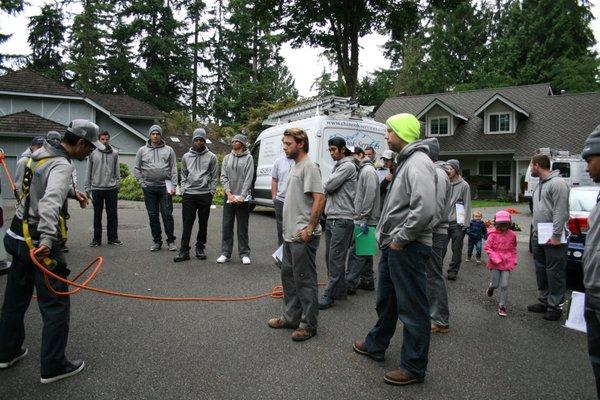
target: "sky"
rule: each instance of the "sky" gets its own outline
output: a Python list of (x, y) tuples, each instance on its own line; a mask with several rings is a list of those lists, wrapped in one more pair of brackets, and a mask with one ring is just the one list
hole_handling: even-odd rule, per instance
[[(301, 96), (308, 97), (315, 94), (315, 90), (310, 89), (314, 82), (321, 74), (324, 68), (330, 69), (327, 60), (321, 56), (322, 49), (305, 46), (298, 49), (293, 49), (287, 44), (282, 47), (281, 53), (285, 60), (287, 65), (295, 80), (295, 84)], [(0, 13), (0, 29), (4, 34), (12, 33), (13, 35), (7, 42), (0, 46), (0, 53), (29, 54), (30, 52), (27, 42), (27, 29), (28, 17), (37, 14), (41, 5), (45, 3), (51, 3), (53, 0), (29, 0), (30, 5), (19, 16), (15, 17)], [(386, 41), (386, 37), (378, 34), (370, 34), (358, 40), (361, 47), (359, 59), (359, 78), (379, 69), (389, 67), (389, 62), (383, 55), (382, 47)], [(599, 3), (591, 7), (595, 19), (592, 23), (592, 27), (597, 43), (600, 43), (600, 0), (594, 0)], [(600, 44), (596, 44), (596, 48), (600, 53)]]

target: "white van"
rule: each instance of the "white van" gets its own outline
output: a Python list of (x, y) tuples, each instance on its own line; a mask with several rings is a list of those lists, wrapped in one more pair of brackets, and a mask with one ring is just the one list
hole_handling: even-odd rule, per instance
[[(586, 186), (593, 186), (594, 184), (586, 170), (586, 162), (582, 159), (580, 155), (571, 154), (567, 151), (561, 151), (545, 148), (538, 151), (539, 154), (546, 154), (550, 158), (551, 164), (551, 170), (559, 170), (561, 175), (569, 185), (569, 187)], [(532, 196), (536, 189), (539, 182), (539, 178), (531, 176), (531, 165), (529, 165), (525, 178), (525, 186), (524, 195), (526, 202), (527, 200), (532, 211)]]
[(328, 140), (333, 137), (344, 137), (348, 146), (365, 148), (369, 146), (373, 147), (379, 156), (388, 148), (385, 138), (386, 130), (386, 125), (370, 119), (337, 116), (316, 116), (271, 127), (265, 130), (260, 134), (251, 150), (256, 168), (256, 177), (252, 195), (258, 205), (273, 206), (271, 195), (271, 184), (272, 180), (271, 173), (275, 160), (285, 155), (282, 149), (282, 141), (283, 133), (286, 129), (295, 127), (304, 129), (309, 139), (309, 155), (312, 160), (319, 165), (324, 181), (328, 178), (334, 166), (334, 162), (328, 153)]

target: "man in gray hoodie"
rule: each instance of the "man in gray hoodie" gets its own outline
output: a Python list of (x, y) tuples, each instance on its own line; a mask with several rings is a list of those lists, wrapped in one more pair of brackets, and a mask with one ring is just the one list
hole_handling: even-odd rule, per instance
[(205, 248), (209, 215), (213, 196), (215, 192), (218, 176), (216, 155), (206, 148), (206, 131), (202, 128), (197, 128), (192, 135), (192, 146), (188, 152), (183, 155), (181, 165), (182, 211), (182, 220), (183, 228), (179, 253), (174, 259), (175, 263), (190, 259), (189, 252), (190, 248), (189, 244), (191, 233), (197, 214), (199, 225), (195, 246), (195, 257), (202, 260), (206, 259)]
[[(588, 351), (592, 365), (596, 383), (597, 397), (600, 398), (600, 194), (588, 218), (589, 229), (585, 241), (585, 248), (582, 261), (584, 273), (584, 285), (586, 289), (585, 298), (585, 317), (587, 328)], [(587, 163), (587, 171), (595, 183), (600, 183), (600, 124), (594, 130), (586, 140), (582, 153), (582, 157)]]
[(351, 152), (346, 146), (345, 140), (341, 137), (334, 137), (328, 140), (329, 152), (332, 158), (336, 162), (330, 176), (324, 183), (324, 189), (326, 196), (325, 213), (327, 217), (325, 230), (326, 244), (326, 262), (329, 279), (324, 292), (319, 301), (319, 309), (323, 310), (332, 306), (335, 299), (347, 299), (347, 287), (345, 277), (345, 269), (347, 254), (352, 238), (354, 226), (354, 204), (358, 172), (357, 162)]
[(94, 209), (94, 223), (93, 238), (89, 247), (95, 247), (101, 245), (102, 227), (102, 214), (104, 206), (106, 206), (107, 222), (107, 243), (113, 245), (122, 245), (123, 243), (119, 240), (117, 231), (118, 223), (117, 206), (120, 177), (120, 173), (118, 157), (118, 150), (109, 145), (110, 135), (107, 131), (103, 131), (99, 137), (100, 142), (106, 147), (102, 150), (96, 148), (88, 158), (86, 178), (84, 186), (86, 193), (92, 193), (92, 202)]
[(397, 114), (386, 120), (388, 127), (386, 138), (390, 149), (399, 153), (393, 179), (384, 204), (376, 235), (382, 253), (380, 258), (376, 308), (379, 319), (363, 341), (355, 341), (353, 349), (358, 353), (383, 362), (385, 353), (396, 330), (398, 319), (402, 321), (404, 330), (400, 364), (400, 368), (384, 374), (384, 381), (395, 386), (423, 382), (426, 375), (430, 337), (430, 316), (426, 290), (427, 284), (426, 266), (431, 253), (432, 237), (431, 225), (436, 213), (435, 168), (428, 156), (428, 148), (418, 139), (420, 135), (420, 124), (416, 117), (410, 114)]
[[(442, 260), (444, 260), (448, 245), (451, 241), (452, 257), (447, 273), (447, 280), (456, 280), (462, 261), (462, 254), (465, 234), (470, 216), (471, 202), (470, 186), (460, 175), (461, 170), (459, 161), (455, 159), (451, 159), (446, 162), (446, 168), (451, 184), (451, 190), (449, 199), (450, 209), (448, 220), (447, 240)], [(456, 214), (459, 209), (465, 213), (462, 214)]]
[(445, 162), (438, 162), (439, 150), (439, 144), (437, 138), (424, 139), (422, 142), (428, 146), (430, 159), (435, 163), (436, 181), (436, 212), (431, 226), (433, 231), (432, 240), (432, 253), (429, 261), (427, 265), (427, 293), (429, 304), (431, 323), (431, 333), (447, 333), (449, 330), (449, 311), (447, 291), (443, 275), (443, 255), (447, 246), (448, 222), (448, 218), (452, 204), (448, 200), (451, 194), (451, 184), (445, 166)]
[[(359, 227), (364, 234), (368, 233), (369, 229), (373, 229), (378, 224), (381, 210), (380, 202), (379, 179), (371, 158), (365, 154), (360, 163), (356, 188), (354, 214), (354, 225)], [(360, 256), (356, 255), (356, 245), (353, 237), (349, 251), (346, 278), (348, 294), (355, 294), (359, 284), (368, 285), (374, 285), (373, 256), (369, 255), (364, 255)]]
[[(175, 243), (172, 196), (175, 192), (175, 187), (177, 183), (177, 166), (175, 152), (170, 146), (166, 145), (162, 137), (162, 128), (158, 125), (152, 125), (149, 130), (149, 139), (146, 145), (142, 146), (137, 152), (134, 164), (134, 176), (141, 185), (144, 195), (144, 199), (148, 214), (153, 241), (150, 251), (159, 251), (162, 246), (162, 234), (159, 213), (162, 218), (169, 251), (177, 251)], [(170, 184), (170, 191), (167, 187), (167, 180)]]
[[(83, 193), (75, 191), (72, 184), (72, 158), (82, 161), (96, 148), (103, 149), (103, 144), (98, 141), (98, 126), (86, 120), (74, 120), (70, 124), (61, 142), (44, 142), (43, 147), (31, 155), (25, 168), (21, 185), (22, 198), (18, 205), (10, 228), (4, 238), (7, 252), (12, 255), (12, 266), (8, 276), (0, 321), (0, 369), (9, 368), (28, 354), (28, 349), (24, 346), (25, 336), (24, 316), (30, 304), (34, 288), (43, 321), (41, 359), (41, 383), (50, 383), (72, 376), (82, 371), (85, 364), (80, 360), (70, 362), (65, 355), (69, 330), (70, 296), (58, 296), (48, 289), (44, 275), (29, 258), (29, 249), (36, 249), (38, 258), (51, 267), (54, 273), (65, 278), (70, 274), (64, 255), (57, 247), (60, 240), (59, 218), (62, 206), (71, 192), (79, 202), (81, 207), (87, 206), (87, 196)], [(50, 278), (50, 285), (58, 292), (68, 292), (68, 285)]]
[[(569, 217), (569, 185), (560, 175), (560, 170), (550, 171), (551, 166), (549, 156), (537, 154), (533, 157), (531, 163), (531, 175), (539, 178), (539, 183), (533, 195), (532, 248), (535, 267), (539, 302), (528, 306), (528, 311), (536, 313), (543, 313), (546, 320), (557, 321), (561, 316), (561, 310), (560, 305), (564, 300), (566, 289), (566, 271), (568, 246), (565, 239), (566, 227)], [(552, 224), (552, 235), (546, 243), (539, 244), (538, 236), (539, 224)]]
[(230, 260), (233, 249), (233, 230), (235, 221), (237, 221), (237, 229), (238, 249), (243, 265), (251, 264), (248, 232), (249, 226), (249, 216), (250, 212), (249, 203), (254, 175), (254, 161), (248, 150), (248, 140), (246, 136), (241, 134), (236, 134), (231, 141), (232, 151), (223, 158), (221, 173), (221, 180), (226, 196), (223, 212), (221, 256), (217, 259), (217, 263), (224, 263)]
[[(37, 136), (32, 139), (31, 145), (21, 154), (21, 156), (17, 162), (16, 167), (14, 178), (15, 184), (21, 182), (25, 168), (27, 162), (33, 153), (42, 147), (44, 142), (44, 136)], [(19, 190), (19, 188), (16, 189)]]

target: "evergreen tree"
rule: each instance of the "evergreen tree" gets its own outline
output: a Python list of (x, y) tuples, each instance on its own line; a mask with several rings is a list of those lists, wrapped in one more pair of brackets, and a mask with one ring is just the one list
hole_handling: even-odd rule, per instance
[(32, 50), (28, 65), (30, 69), (37, 71), (49, 77), (60, 81), (64, 79), (64, 65), (62, 61), (63, 44), (65, 27), (63, 23), (63, 15), (60, 9), (55, 5), (46, 5), (41, 8), (39, 15), (31, 17), (28, 26), (29, 31), (28, 42)]
[(104, 60), (106, 53), (105, 41), (107, 35), (105, 26), (109, 23), (108, 14), (112, 11), (111, 3), (105, 0), (83, 0), (82, 4), (83, 8), (82, 12), (74, 17), (73, 24), (71, 30), (71, 36), (69, 52), (70, 58), (69, 69), (71, 73), (71, 78), (74, 87), (83, 91), (96, 91), (101, 90), (103, 81), (102, 72)]
[(165, 112), (181, 108), (187, 100), (188, 90), (192, 77), (191, 60), (187, 43), (188, 34), (184, 32), (184, 24), (174, 17), (173, 11), (178, 11), (179, 4), (161, 0), (131, 0), (124, 8), (122, 15), (131, 20), (129, 33), (133, 42), (139, 42), (135, 62), (138, 76), (135, 82), (137, 97), (154, 105)]
[[(137, 69), (133, 61), (134, 57), (130, 26), (124, 22), (124, 18), (122, 14), (122, 9), (114, 8), (115, 16), (113, 20), (112, 27), (106, 41), (106, 53), (105, 62), (103, 66), (104, 71), (103, 76), (104, 78), (101, 85), (103, 92), (123, 94), (128, 94), (136, 97), (138, 96), (136, 84), (135, 80), (137, 76)], [(121, 7), (124, 5), (120, 1), (116, 6)]]
[(193, 72), (192, 81), (192, 87), (191, 102), (190, 106), (192, 115), (192, 120), (195, 120), (201, 108), (199, 104), (198, 97), (199, 86), (201, 86), (199, 70), (202, 64), (200, 58), (207, 46), (201, 41), (200, 34), (207, 29), (207, 25), (201, 22), (201, 18), (206, 5), (200, 0), (193, 0), (188, 6), (188, 14), (192, 23), (193, 31), (193, 40), (191, 44)]

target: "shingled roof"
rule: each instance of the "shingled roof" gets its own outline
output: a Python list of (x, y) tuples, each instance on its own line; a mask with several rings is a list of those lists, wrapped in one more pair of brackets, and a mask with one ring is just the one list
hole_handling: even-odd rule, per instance
[[(163, 138), (167, 145), (171, 146), (174, 150), (176, 154), (177, 159), (181, 159), (182, 156), (187, 152), (188, 152), (192, 144), (192, 135), (187, 135), (181, 134), (173, 135), (165, 134)], [(212, 138), (208, 134), (208, 138), (211, 142), (210, 144), (206, 144), (209, 150), (216, 154), (225, 154), (232, 150), (230, 146), (217, 140)]]
[(17, 113), (5, 115), (0, 117), (0, 133), (4, 136), (22, 136), (29, 137), (41, 135), (46, 135), (48, 131), (54, 130), (60, 132), (66, 130), (66, 126), (32, 113), (26, 110)]
[(163, 117), (159, 109), (149, 104), (126, 95), (120, 94), (85, 93), (85, 96), (104, 108), (117, 117), (122, 118), (138, 118), (159, 119)]
[[(528, 159), (539, 147), (549, 147), (579, 153), (585, 140), (589, 134), (600, 122), (600, 92), (573, 94), (552, 95), (549, 84), (532, 85), (457, 92), (440, 93), (427, 95), (394, 97), (386, 100), (375, 114), (375, 120), (383, 122), (392, 115), (399, 113), (410, 113), (417, 115), (437, 98), (467, 118), (468, 122), (461, 122), (452, 136), (438, 137), (440, 145), (441, 155), (462, 154), (477, 154), (478, 152), (514, 154), (514, 159)], [(473, 113), (497, 93), (520, 106), (530, 114), (528, 118), (520, 119), (515, 134), (484, 134), (484, 120)], [(426, 128), (422, 124), (422, 135)]]
[(35, 94), (50, 95), (54, 96), (83, 97), (81, 93), (57, 81), (47, 77), (37, 72), (27, 69), (23, 69), (16, 71), (12, 71), (0, 77), (0, 91)]

